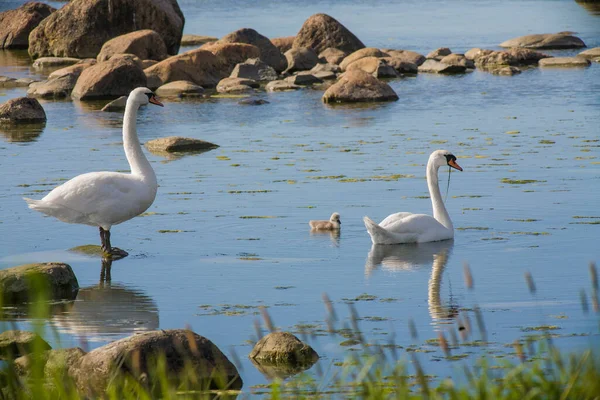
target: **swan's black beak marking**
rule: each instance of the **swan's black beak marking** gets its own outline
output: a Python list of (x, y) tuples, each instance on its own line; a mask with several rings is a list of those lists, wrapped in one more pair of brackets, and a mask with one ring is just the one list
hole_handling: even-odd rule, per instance
[(156, 105), (163, 107), (165, 106), (158, 100), (158, 98), (153, 94), (148, 94), (149, 96), (149, 102)]
[(463, 171), (462, 167), (459, 166), (456, 162), (456, 158), (455, 156), (451, 154), (450, 154), (445, 155), (445, 156), (447, 160), (447, 164), (451, 167), (460, 171)]

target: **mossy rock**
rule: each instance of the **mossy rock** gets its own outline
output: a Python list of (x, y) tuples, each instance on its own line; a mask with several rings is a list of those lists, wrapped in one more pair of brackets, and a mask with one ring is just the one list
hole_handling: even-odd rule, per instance
[(219, 147), (218, 145), (205, 141), (197, 139), (171, 136), (173, 137), (158, 138), (147, 142), (145, 145), (148, 150), (156, 154), (169, 153), (194, 152), (204, 152)]
[(46, 342), (37, 334), (32, 332), (16, 330), (9, 330), (0, 334), (0, 359), (14, 359), (20, 356), (36, 352), (46, 351), (51, 349), (51, 346)]
[(93, 257), (109, 257), (113, 260), (117, 260), (126, 257), (129, 253), (121, 249), (116, 247), (112, 247), (111, 254), (105, 253), (99, 245), (93, 245), (90, 244), (86, 245), (79, 246), (69, 249), (70, 252), (81, 254)]
[(315, 363), (319, 357), (317, 353), (308, 345), (299, 340), (296, 336), (288, 332), (274, 332), (265, 336), (257, 342), (249, 356), (252, 359), (259, 364), (278, 365), (286, 364), (299, 366), (302, 365), (311, 365)]
[(44, 375), (50, 380), (54, 377), (60, 376), (65, 377), (67, 374), (68, 368), (87, 353), (79, 347), (74, 348), (60, 349), (44, 351), (43, 353), (32, 355), (31, 354), (22, 356), (15, 360), (15, 368), (20, 375), (25, 376), (29, 375), (31, 369), (35, 362), (43, 363)]

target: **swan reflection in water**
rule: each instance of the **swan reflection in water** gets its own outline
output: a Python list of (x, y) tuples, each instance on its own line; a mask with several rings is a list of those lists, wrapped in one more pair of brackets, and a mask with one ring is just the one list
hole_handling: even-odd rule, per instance
[(313, 237), (320, 236), (325, 236), (325, 235), (329, 236), (332, 243), (335, 247), (339, 247), (340, 243), (340, 230), (325, 231), (312, 229), (310, 231), (310, 237), (315, 236)]
[(440, 293), (443, 273), (449, 259), (454, 243), (453, 239), (435, 242), (389, 245), (372, 245), (365, 266), (365, 276), (370, 276), (380, 265), (383, 270), (394, 272), (409, 271), (418, 269), (426, 265), (432, 265), (431, 273), (428, 285), (428, 302), (430, 317), (437, 323), (449, 323), (458, 315), (459, 309), (458, 305), (454, 303), (451, 296), (448, 304), (443, 304)]
[(76, 299), (67, 309), (53, 317), (51, 322), (61, 332), (86, 341), (107, 341), (114, 340), (116, 336), (130, 335), (136, 332), (155, 330), (159, 328), (158, 308), (155, 301), (142, 292), (128, 287), (123, 284), (111, 284), (111, 275), (112, 259), (103, 258), (99, 284), (84, 288), (80, 288)]

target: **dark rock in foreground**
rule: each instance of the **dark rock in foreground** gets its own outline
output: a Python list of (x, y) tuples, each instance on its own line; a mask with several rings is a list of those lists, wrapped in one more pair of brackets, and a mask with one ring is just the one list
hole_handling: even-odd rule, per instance
[[(12, 99), (0, 105), (0, 123), (9, 123), (13, 124), (26, 123), (41, 123), (46, 121), (46, 115), (44, 110), (40, 104), (36, 99), (25, 97)], [(5, 271), (0, 271), (0, 278), (2, 273)]]
[(0, 49), (27, 49), (29, 45), (29, 35), (32, 30), (37, 27), (40, 22), (57, 9), (40, 2), (29, 2), (16, 9), (7, 11), (0, 13)]
[(337, 82), (327, 89), (322, 98), (323, 102), (328, 103), (359, 102), (367, 102), (394, 101), (398, 100), (398, 96), (388, 84), (380, 81), (371, 75), (361, 70), (357, 70), (347, 71)]
[(0, 359), (14, 359), (23, 355), (29, 354), (35, 351), (45, 351), (51, 349), (51, 346), (46, 342), (37, 334), (32, 332), (16, 330), (9, 330), (0, 334)]
[(342, 24), (330, 16), (325, 14), (315, 14), (306, 20), (294, 40), (292, 48), (296, 48), (305, 47), (313, 49), (317, 54), (328, 48), (333, 47), (350, 53), (365, 47), (365, 45), (351, 32)]
[(68, 264), (60, 263), (38, 263), (36, 264), (28, 264), (10, 268), (0, 271), (0, 294), (5, 304), (13, 304), (35, 300), (37, 295), (41, 295), (43, 299), (57, 300), (62, 299), (67, 299), (71, 300), (75, 299), (79, 288), (77, 279), (72, 269)]

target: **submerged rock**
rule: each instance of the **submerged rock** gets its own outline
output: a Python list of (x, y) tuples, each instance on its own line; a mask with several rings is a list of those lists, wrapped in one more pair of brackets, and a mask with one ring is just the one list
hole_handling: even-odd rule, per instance
[(160, 138), (149, 141), (145, 143), (146, 148), (153, 153), (159, 152), (157, 153), (165, 152), (169, 153), (180, 152), (195, 152), (211, 150), (219, 147), (218, 145), (198, 139), (173, 136), (170, 137)]
[(190, 367), (201, 388), (205, 389), (240, 389), (243, 383), (236, 368), (218, 348), (209, 340), (189, 330), (175, 329), (173, 330), (162, 330), (142, 333), (119, 340), (93, 350), (82, 357), (69, 368), (69, 373), (81, 391), (92, 397), (104, 393), (115, 373), (131, 377), (135, 380), (152, 381), (156, 378), (153, 371), (157, 359), (163, 357), (166, 364), (167, 379), (175, 381), (181, 378), (186, 367)]
[(365, 45), (351, 32), (343, 25), (335, 19), (328, 15), (324, 14), (315, 14), (307, 19), (302, 26), (295, 38), (292, 48), (309, 48), (319, 53), (328, 48), (332, 47), (350, 53), (365, 47)]
[(600, 62), (600, 47), (596, 47), (582, 52), (577, 55), (578, 57), (582, 57), (590, 60)]
[(271, 365), (276, 364), (299, 365), (314, 364), (319, 358), (318, 354), (308, 345), (299, 340), (296, 336), (288, 332), (274, 332), (265, 336), (257, 342), (249, 355), (250, 358), (261, 364), (265, 363)]
[(561, 33), (554, 34), (536, 34), (523, 36), (511, 39), (504, 42), (499, 45), (501, 47), (508, 48), (517, 47), (535, 49), (569, 49), (586, 47), (585, 43), (579, 38), (568, 33)]
[(326, 103), (347, 102), (365, 102), (388, 101), (394, 101), (398, 100), (398, 96), (388, 84), (359, 69), (355, 70), (347, 71), (337, 82), (327, 89), (323, 96), (322, 100)]
[(507, 76), (511, 76), (519, 74), (523, 71), (517, 67), (511, 66), (504, 66), (506, 67), (502, 67), (493, 69), (487, 71), (495, 75)]
[(0, 359), (14, 359), (24, 355), (29, 354), (35, 351), (43, 351), (51, 349), (51, 346), (36, 333), (26, 331), (14, 330), (9, 330), (0, 334)]
[(46, 121), (46, 115), (44, 110), (40, 103), (36, 99), (25, 97), (19, 97), (0, 104), (0, 122), (15, 124), (30, 123), (41, 123)]
[(269, 101), (262, 99), (243, 99), (239, 101), (238, 104), (243, 105), (252, 105), (252, 106), (268, 104), (270, 103)]
[(5, 269), (0, 272), (0, 296), (2, 297), (4, 304), (12, 304), (30, 301), (36, 299), (36, 295), (41, 295), (45, 299), (57, 300), (62, 299), (75, 299), (79, 288), (78, 281), (71, 267), (66, 263), (44, 263), (28, 264)]
[(10, 10), (0, 13), (0, 49), (27, 49), (29, 45), (29, 35), (32, 30), (37, 27), (40, 22), (56, 10), (55, 8), (40, 2), (28, 2), (16, 9)]
[(582, 57), (577, 56), (575, 57), (557, 57), (541, 59), (538, 63), (540, 67), (588, 67), (591, 63), (591, 61), (587, 59)]

